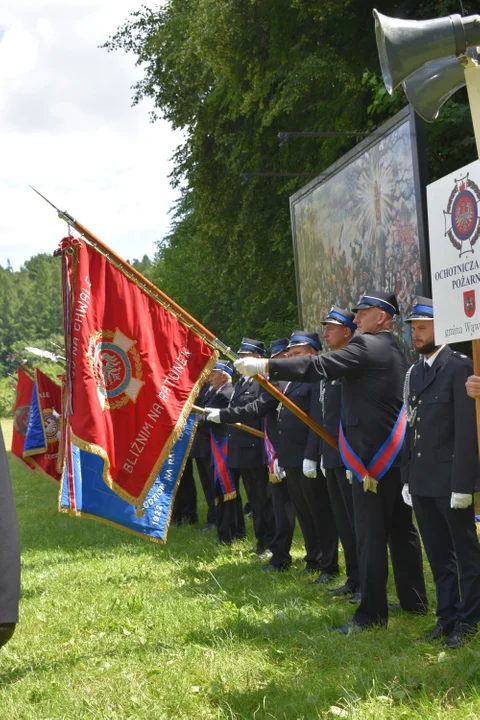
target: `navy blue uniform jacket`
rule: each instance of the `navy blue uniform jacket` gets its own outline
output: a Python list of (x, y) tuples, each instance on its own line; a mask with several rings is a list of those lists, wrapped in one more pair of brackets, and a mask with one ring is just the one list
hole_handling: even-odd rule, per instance
[(472, 360), (446, 346), (440, 352), (428, 373), (425, 385), (423, 381), (423, 357), (414, 365), (410, 374), (409, 404), (416, 409), (416, 417), (412, 427), (408, 431), (409, 466), (408, 479), (410, 494), (430, 497), (448, 496), (453, 492), (469, 494), (474, 492), (478, 473), (478, 458), (475, 401), (467, 395), (464, 383), (473, 372)]
[[(407, 362), (394, 336), (387, 330), (375, 334), (367, 333), (354, 336), (345, 348), (318, 356), (305, 356), (269, 361), (270, 378), (293, 380), (304, 382), (317, 382), (324, 378), (332, 380), (342, 378), (342, 416), (346, 437), (353, 450), (365, 463), (369, 463), (389, 436), (394, 426), (403, 403), (403, 388)], [(401, 465), (398, 455), (394, 465)]]

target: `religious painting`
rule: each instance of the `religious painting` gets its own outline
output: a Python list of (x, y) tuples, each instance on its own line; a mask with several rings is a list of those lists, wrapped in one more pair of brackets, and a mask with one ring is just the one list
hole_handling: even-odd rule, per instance
[(409, 108), (405, 108), (387, 123), (375, 131), (332, 166), (290, 198), (290, 203), (301, 326), (308, 331), (319, 331), (321, 322), (333, 304), (352, 309), (367, 290), (378, 289), (396, 292), (401, 315), (395, 318), (394, 331), (406, 354), (411, 356), (411, 328), (404, 321), (411, 309), (416, 295), (429, 294), (429, 284), (425, 250), (421, 173), (422, 163), (417, 146), (418, 120)]

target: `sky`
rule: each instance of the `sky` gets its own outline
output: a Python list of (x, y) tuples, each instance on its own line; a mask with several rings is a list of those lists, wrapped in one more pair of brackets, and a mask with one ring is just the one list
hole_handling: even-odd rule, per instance
[(170, 158), (182, 139), (181, 132), (173, 131), (166, 121), (149, 122), (151, 102), (147, 100), (132, 108), (132, 85), (142, 76), (142, 69), (135, 67), (135, 57), (122, 51), (110, 53), (98, 47), (146, 0), (13, 0), (3, 4), (0, 16), (0, 265), (5, 267), (9, 259), (15, 270), (34, 254), (53, 251), (68, 229), (50, 207), (29, 188), (31, 184), (61, 209), (65, 210), (120, 255), (129, 260), (155, 254), (155, 241), (166, 235), (171, 219), (169, 212), (178, 194), (170, 187), (168, 177), (173, 167)]

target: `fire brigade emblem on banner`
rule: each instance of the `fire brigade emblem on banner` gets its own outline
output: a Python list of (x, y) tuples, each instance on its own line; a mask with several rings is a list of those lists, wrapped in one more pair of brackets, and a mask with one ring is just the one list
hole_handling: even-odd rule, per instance
[(476, 305), (475, 290), (471, 290), (463, 292), (464, 306), (464, 310), (467, 317), (472, 317), (475, 313), (476, 309)]
[(58, 415), (52, 408), (48, 408), (43, 410), (42, 409), (42, 413), (47, 443), (50, 444), (56, 442), (58, 439), (58, 432), (59, 428)]
[(459, 252), (460, 257), (465, 254), (474, 252), (473, 248), (480, 235), (480, 227), (478, 205), (480, 201), (480, 189), (474, 181), (469, 178), (469, 172), (463, 177), (455, 181), (455, 185), (449, 197), (447, 208), (444, 212), (445, 224), (445, 236), (448, 236), (451, 243)]
[(16, 409), (14, 417), (14, 426), (16, 431), (23, 437), (26, 435), (27, 424), (28, 420), (29, 405), (21, 405)]
[(142, 376), (142, 365), (139, 354), (135, 347), (136, 340), (129, 338), (117, 328), (115, 332), (107, 330), (97, 332), (90, 337), (88, 355), (97, 387), (97, 393), (102, 409), (116, 410), (131, 401), (135, 403), (143, 385)]

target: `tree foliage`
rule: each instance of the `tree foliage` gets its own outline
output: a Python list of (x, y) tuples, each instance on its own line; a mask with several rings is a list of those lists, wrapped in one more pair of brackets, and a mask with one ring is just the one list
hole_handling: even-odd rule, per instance
[[(0, 267), (0, 416), (12, 413), (14, 397), (13, 380), (8, 377), (8, 373), (15, 374), (16, 364), (8, 361), (8, 356), (11, 352), (32, 367), (38, 367), (54, 379), (62, 370), (62, 365), (35, 356), (25, 350), (27, 345), (62, 354), (63, 342), (63, 311), (60, 260), (47, 254), (39, 254), (29, 259), (18, 271), (14, 271), (9, 262), (6, 268)], [(55, 347), (52, 342), (61, 347)]]
[[(242, 334), (269, 338), (289, 332), (298, 323), (288, 197), (305, 184), (306, 178), (252, 178), (242, 185), (242, 173), (282, 172), (319, 174), (355, 144), (354, 138), (296, 139), (279, 148), (279, 131), (365, 131), (378, 126), (407, 102), (399, 92), (392, 99), (385, 93), (379, 72), (372, 11), (374, 6), (387, 15), (419, 19), (459, 12), (458, 2), (423, 0), (360, 2), (356, 0), (324, 0), (314, 3), (309, 0), (171, 0), (155, 11), (146, 7), (134, 13), (104, 46), (134, 53), (144, 72), (134, 91), (134, 103), (147, 96), (154, 101), (153, 120), (159, 115), (185, 131), (185, 143), (176, 151), (172, 183), (182, 188), (169, 235), (160, 242), (152, 277), (167, 293), (226, 341), (236, 343)], [(429, 160), (432, 180), (470, 159), (475, 148), (466, 97), (459, 94), (429, 133)], [(473, 3), (464, 0), (465, 11), (473, 11)]]

